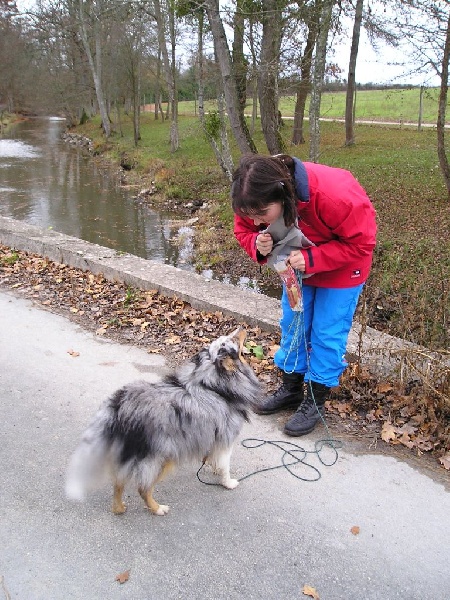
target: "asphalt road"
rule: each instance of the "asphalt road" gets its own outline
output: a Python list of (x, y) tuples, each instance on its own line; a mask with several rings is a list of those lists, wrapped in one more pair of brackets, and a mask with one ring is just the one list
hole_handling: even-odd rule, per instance
[[(291, 600), (305, 598), (303, 586), (311, 586), (321, 600), (447, 600), (450, 596), (450, 494), (439, 481), (390, 456), (360, 454), (355, 443), (346, 441), (334, 465), (326, 467), (313, 452), (315, 441), (327, 436), (323, 426), (302, 440), (283, 436), (277, 416), (255, 417), (242, 433), (242, 439), (254, 438), (298, 443), (308, 451), (307, 464), (294, 467), (295, 477), (285, 469), (268, 470), (244, 479), (235, 491), (203, 484), (196, 478), (198, 464), (178, 472), (158, 486), (156, 498), (172, 507), (167, 517), (156, 517), (147, 512), (134, 489), (127, 490), (128, 513), (119, 517), (110, 512), (111, 490), (105, 489), (94, 494), (86, 504), (73, 504), (64, 497), (64, 472), (69, 457), (99, 403), (119, 385), (140, 378), (153, 378), (165, 370), (164, 358), (93, 336), (64, 318), (33, 306), (30, 302), (3, 291), (0, 295), (0, 599), (41, 600)], [(281, 464), (282, 453), (270, 444), (250, 450), (238, 443), (232, 458), (232, 471), (239, 479), (255, 471)], [(321, 457), (330, 464), (335, 458), (329, 448)], [(129, 570), (129, 579), (123, 584), (116, 577)]]

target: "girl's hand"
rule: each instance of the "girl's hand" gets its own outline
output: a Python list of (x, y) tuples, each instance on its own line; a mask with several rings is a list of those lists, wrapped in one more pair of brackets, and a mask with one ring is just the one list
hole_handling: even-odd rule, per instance
[(259, 252), (262, 256), (266, 256), (270, 254), (273, 248), (273, 239), (269, 233), (262, 233), (257, 236), (256, 241), (256, 247)]
[(301, 272), (305, 272), (306, 265), (305, 264), (305, 260), (301, 251), (299, 250), (295, 250), (290, 253), (290, 255), (288, 259), (289, 264), (295, 269), (300, 271)]

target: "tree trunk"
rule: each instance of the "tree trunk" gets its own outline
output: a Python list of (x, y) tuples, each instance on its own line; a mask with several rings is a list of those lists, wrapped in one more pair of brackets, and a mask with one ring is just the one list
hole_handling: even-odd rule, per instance
[(448, 15), (446, 36), (442, 61), (441, 76), (441, 81), (438, 112), (437, 127), (437, 149), (440, 167), (450, 199), (450, 170), (448, 158), (446, 154), (445, 143), (445, 126), (448, 89), (449, 64), (450, 54), (450, 14)]
[(218, 0), (205, 0), (204, 4), (208, 17), (213, 37), (216, 57), (219, 64), (222, 80), (223, 88), (228, 116), (233, 134), (241, 153), (257, 153), (256, 147), (251, 137), (244, 117), (239, 107), (239, 100), (236, 85), (236, 80), (234, 76), (229, 49), (224, 26), (220, 17)]
[(257, 68), (257, 62), (254, 35), (254, 19), (250, 16), (248, 42), (252, 59), (252, 69), (249, 84), (249, 89), (251, 90), (252, 100), (251, 132), (253, 136), (255, 132), (258, 113), (258, 91)]
[(346, 99), (345, 124), (346, 137), (345, 144), (347, 146), (354, 145), (355, 141), (354, 134), (354, 105), (356, 85), (356, 81), (355, 74), (358, 50), (359, 48), (360, 32), (363, 14), (363, 6), (364, 0), (357, 0), (356, 4), (352, 40), (349, 63)]
[(237, 0), (236, 9), (233, 18), (233, 30), (234, 34), (232, 48), (232, 64), (233, 70), (236, 80), (236, 87), (238, 98), (238, 106), (242, 114), (242, 118), (244, 118), (246, 102), (247, 74), (247, 67), (244, 54), (244, 15), (242, 7), (243, 0)]
[(204, 23), (204, 12), (201, 8), (198, 14), (198, 33), (197, 54), (198, 76), (197, 84), (198, 106), (199, 117), (202, 123), (204, 122), (204, 54), (203, 45)]
[(423, 103), (424, 89), (425, 89), (424, 85), (421, 85), (420, 90), (419, 102), (418, 123), (418, 131), (420, 132), (422, 131), (423, 111)]
[(258, 83), (260, 109), (261, 113), (261, 124), (267, 147), (271, 154), (283, 153), (286, 148), (279, 130), (278, 97), (278, 77), (279, 57), (281, 38), (281, 21), (282, 15), (277, 0), (263, 0), (263, 15), (262, 19), (263, 27)]
[[(154, 5), (158, 34), (158, 43), (161, 51), (163, 67), (165, 74), (168, 91), (168, 110), (170, 107), (172, 121), (171, 124), (170, 135), (171, 151), (174, 152), (177, 150), (179, 145), (177, 115), (175, 96), (176, 92), (176, 87), (174, 77), (174, 65), (170, 65), (169, 60), (165, 36), (165, 20), (162, 13), (160, 0), (154, 0)], [(172, 24), (170, 25), (171, 37), (172, 58), (175, 52), (172, 28)], [(169, 9), (172, 11), (172, 19), (173, 17), (173, 9)]]
[(139, 72), (136, 74), (137, 80), (135, 83), (136, 88), (134, 89), (133, 96), (133, 117), (134, 139), (134, 143), (136, 147), (139, 143), (137, 142), (141, 139), (140, 130), (140, 74)]
[(311, 78), (312, 58), (317, 35), (318, 24), (317, 19), (313, 18), (309, 23), (308, 34), (305, 49), (301, 61), (300, 69), (301, 73), (301, 80), (298, 86), (294, 116), (292, 143), (296, 145), (305, 143), (303, 130), (306, 100), (311, 87)]
[(78, 13), (79, 17), (79, 31), (85, 53), (87, 57), (93, 80), (103, 128), (106, 138), (110, 138), (111, 130), (110, 122), (102, 87), (101, 72), (102, 62), (101, 43), (98, 19), (94, 18), (95, 62), (91, 49), (88, 38), (86, 27), (85, 17), (83, 9), (84, 5), (83, 1), (79, 0), (79, 9)]
[(218, 95), (218, 104), (220, 123), (220, 131), (219, 138), (221, 142), (221, 148), (217, 139), (208, 131), (204, 109), (204, 67), (203, 44), (204, 18), (204, 13), (201, 9), (198, 14), (198, 102), (199, 118), (205, 133), (216, 157), (217, 161), (225, 175), (231, 181), (234, 167), (226, 131), (226, 120), (224, 116), (225, 112), (222, 95)]
[(157, 121), (160, 113), (162, 121), (164, 121), (164, 114), (162, 108), (161, 85), (161, 50), (158, 46), (158, 54), (156, 63), (157, 73), (156, 71), (155, 94), (155, 98), (154, 117)]
[(331, 21), (332, 11), (334, 0), (324, 0), (321, 13), (320, 20), (314, 65), (313, 83), (311, 93), (309, 117), (310, 123), (310, 143), (309, 158), (311, 162), (318, 162), (320, 150), (320, 115), (321, 97), (324, 78), (326, 59), (327, 42)]
[(176, 46), (175, 23), (174, 7), (172, 3), (168, 9), (169, 11), (169, 24), (171, 48), (171, 78), (172, 86), (171, 109), (171, 151), (174, 152), (179, 148), (178, 114), (178, 96), (177, 85), (176, 62)]

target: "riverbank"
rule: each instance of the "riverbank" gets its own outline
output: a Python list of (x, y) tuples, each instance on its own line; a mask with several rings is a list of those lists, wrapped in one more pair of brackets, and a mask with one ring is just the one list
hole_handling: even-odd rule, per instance
[[(405, 128), (356, 125), (356, 146), (343, 147), (343, 126), (339, 123), (322, 122), (321, 127), (321, 162), (351, 170), (368, 192), (377, 210), (378, 240), (372, 272), (366, 288), (364, 320), (367, 324), (385, 332), (434, 349), (445, 348), (450, 345), (450, 216), (447, 192), (437, 165), (435, 132), (429, 131), (420, 132)], [(198, 271), (210, 269), (219, 276), (238, 278), (244, 276), (268, 286), (279, 286), (278, 277), (250, 261), (234, 239), (232, 233), (232, 216), (229, 198), (229, 183), (221, 172), (196, 118), (180, 116), (179, 127), (180, 149), (172, 154), (168, 143), (170, 122), (155, 121), (152, 115), (145, 114), (142, 119), (139, 147), (134, 147), (131, 121), (121, 120), (121, 134), (114, 133), (108, 141), (103, 138), (97, 118), (76, 128), (75, 133), (93, 140), (93, 155), (121, 166), (120, 182), (136, 190), (136, 199), (153, 207), (172, 211), (177, 217), (196, 218), (194, 245), (195, 253), (194, 262)], [(308, 144), (294, 147), (289, 143), (293, 125), (287, 123), (282, 132), (288, 151), (307, 161)], [(255, 131), (255, 141), (264, 153), (264, 144), (260, 132)], [(235, 161), (239, 154), (234, 150)]]
[[(270, 393), (279, 383), (279, 374), (273, 365), (272, 359), (278, 343), (277, 323), (279, 316), (279, 301), (213, 281), (206, 282), (203, 277), (164, 265), (125, 255), (51, 231), (43, 231), (23, 223), (0, 218), (0, 242), (9, 244), (0, 247), (0, 285), (67, 317), (99, 336), (145, 348), (150, 353), (164, 353), (175, 364), (198, 351), (203, 344), (240, 324), (248, 329), (248, 359)], [(401, 357), (406, 347), (404, 342), (372, 330), (364, 331), (355, 323), (349, 342), (349, 367), (326, 407), (332, 434), (350, 435), (359, 440), (366, 449), (394, 448), (396, 452), (412, 461), (415, 457), (432, 458), (436, 464), (448, 469), (448, 421), (423, 383), (409, 378), (403, 382), (398, 380), (397, 365), (402, 364), (406, 376), (408, 367)], [(290, 415), (283, 414), (276, 418), (280, 428)]]

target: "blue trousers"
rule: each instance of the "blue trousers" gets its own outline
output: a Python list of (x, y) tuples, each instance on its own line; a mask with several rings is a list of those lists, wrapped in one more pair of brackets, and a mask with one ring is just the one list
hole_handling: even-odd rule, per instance
[(275, 365), (287, 373), (297, 372), (305, 375), (305, 381), (313, 381), (331, 387), (337, 386), (342, 373), (348, 365), (345, 359), (347, 342), (358, 300), (364, 284), (350, 288), (319, 288), (306, 285), (302, 285), (304, 312), (294, 312), (290, 307), (284, 286), (281, 300), (282, 316), (280, 321), (281, 333), (280, 347), (274, 358)]

